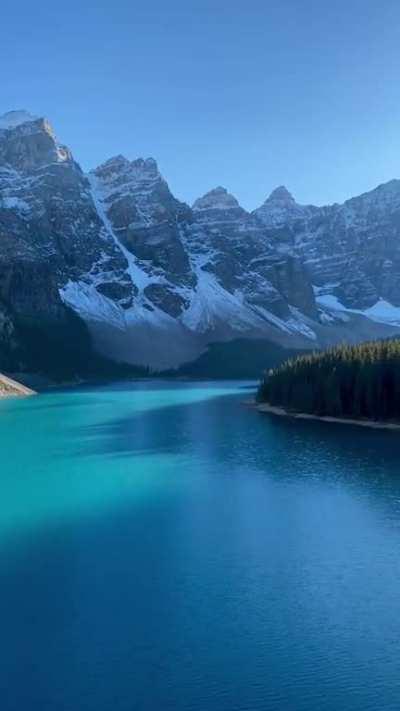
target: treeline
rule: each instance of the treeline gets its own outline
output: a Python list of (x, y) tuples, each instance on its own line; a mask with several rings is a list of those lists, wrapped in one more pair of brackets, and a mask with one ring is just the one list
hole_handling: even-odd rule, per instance
[(265, 374), (258, 391), (258, 401), (281, 407), (288, 410), (324, 416), (363, 418), (375, 420), (400, 420), (400, 340), (388, 340), (364, 343), (357, 345), (343, 345), (293, 358)]

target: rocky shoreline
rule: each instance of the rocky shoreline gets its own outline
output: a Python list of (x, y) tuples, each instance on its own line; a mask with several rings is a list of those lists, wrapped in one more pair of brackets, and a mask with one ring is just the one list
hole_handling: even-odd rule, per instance
[(3, 398), (17, 396), (29, 396), (37, 393), (30, 388), (3, 374), (0, 374), (0, 398)]
[(259, 412), (276, 415), (282, 417), (288, 417), (294, 419), (311, 420), (337, 424), (355, 425), (368, 428), (400, 431), (400, 423), (390, 422), (381, 422), (377, 421), (347, 418), (340, 418), (329, 416), (321, 416), (298, 412), (285, 410), (285, 409), (265, 403), (257, 403), (256, 407)]

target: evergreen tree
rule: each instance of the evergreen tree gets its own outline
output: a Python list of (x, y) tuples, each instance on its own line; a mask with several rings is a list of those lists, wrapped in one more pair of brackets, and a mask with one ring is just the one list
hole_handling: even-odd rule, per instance
[(394, 340), (370, 342), (356, 345), (339, 345), (324, 351), (297, 356), (265, 374), (261, 382), (258, 393), (258, 400), (293, 411), (340, 417), (366, 418), (376, 420), (400, 420), (400, 340)]

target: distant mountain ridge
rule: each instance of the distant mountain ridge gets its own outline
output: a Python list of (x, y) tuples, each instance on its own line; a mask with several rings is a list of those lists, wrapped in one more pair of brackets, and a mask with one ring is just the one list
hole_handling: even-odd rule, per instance
[(393, 181), (342, 205), (319, 207), (298, 205), (286, 188), (277, 187), (261, 207), (249, 214), (224, 187), (215, 188), (189, 206), (174, 197), (153, 158), (130, 160), (119, 154), (85, 175), (67, 147), (59, 142), (48, 120), (19, 110), (0, 117), (0, 362), (29, 367), (29, 350), (24, 342), (26, 329), (58, 333), (70, 346), (85, 329), (95, 350), (113, 360), (159, 370), (174, 368), (198, 358), (212, 342), (240, 339), (263, 339), (284, 348), (312, 348), (342, 340), (356, 340), (400, 333), (400, 181)]

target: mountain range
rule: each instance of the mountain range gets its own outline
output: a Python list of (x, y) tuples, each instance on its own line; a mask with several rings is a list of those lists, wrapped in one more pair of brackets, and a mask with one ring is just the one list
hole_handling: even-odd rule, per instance
[(157, 371), (175, 370), (204, 356), (211, 344), (247, 341), (250, 349), (257, 340), (285, 349), (314, 349), (340, 341), (357, 341), (400, 334), (400, 180), (394, 180), (343, 204), (325, 206), (299, 205), (285, 187), (277, 187), (261, 206), (249, 214), (224, 187), (215, 188), (189, 206), (174, 197), (153, 158), (131, 160), (119, 154), (85, 175), (68, 148), (59, 142), (49, 121), (22, 111), (11, 111), (0, 118), (0, 368), (11, 370), (49, 370), (58, 358), (77, 370), (89, 361), (121, 363)]

